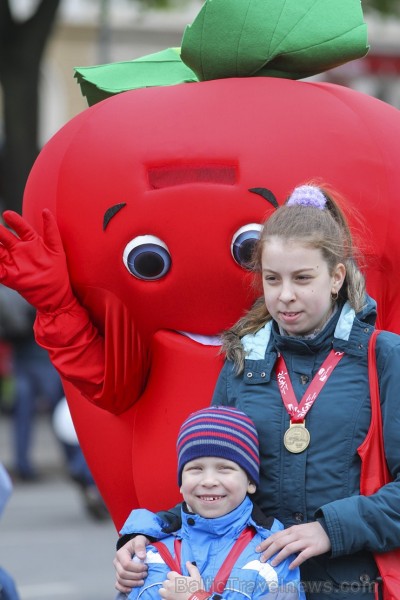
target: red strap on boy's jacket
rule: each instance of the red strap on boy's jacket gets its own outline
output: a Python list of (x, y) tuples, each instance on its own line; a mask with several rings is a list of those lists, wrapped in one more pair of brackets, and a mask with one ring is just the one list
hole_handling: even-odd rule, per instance
[[(376, 493), (379, 489), (392, 480), (386, 461), (383, 438), (382, 421), (379, 386), (376, 363), (376, 340), (379, 330), (375, 330), (370, 338), (368, 352), (368, 369), (371, 404), (371, 423), (366, 438), (357, 450), (362, 462), (361, 466), (360, 487), (360, 493), (367, 496)], [(374, 558), (378, 567), (383, 583), (383, 600), (400, 600), (400, 548), (384, 553), (374, 553)], [(378, 589), (376, 589), (374, 597), (379, 598)]]
[[(243, 530), (228, 554), (217, 574), (209, 590), (210, 595), (215, 592), (222, 593), (225, 588), (228, 579), (233, 567), (241, 553), (257, 532), (253, 527), (249, 526)], [(157, 549), (166, 564), (174, 571), (181, 573), (181, 568), (180, 564), (181, 556), (181, 544), (182, 540), (175, 539), (174, 544), (175, 557), (172, 556), (166, 545), (159, 541), (152, 543)]]
[(174, 539), (174, 545), (175, 557), (173, 557), (166, 545), (162, 541), (152, 542), (152, 545), (155, 546), (166, 564), (168, 565), (171, 570), (180, 573), (181, 571), (180, 561), (181, 547), (181, 539)]

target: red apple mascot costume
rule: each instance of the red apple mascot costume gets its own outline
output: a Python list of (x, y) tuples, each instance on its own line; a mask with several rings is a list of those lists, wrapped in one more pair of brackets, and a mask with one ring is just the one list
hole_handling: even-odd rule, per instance
[(400, 332), (399, 288), (400, 226), (397, 203), (400, 186), (400, 113), (376, 99), (340, 86), (297, 80), (366, 53), (368, 47), (359, 1), (340, 0), (336, 2), (215, 0), (206, 3), (194, 23), (184, 33), (181, 56), (176, 48), (130, 63), (78, 70), (84, 92), (105, 99), (79, 114), (48, 142), (31, 171), (24, 199), (24, 218), (8, 210), (0, 235), (0, 281), (20, 292), (38, 310), (34, 332), (61, 375), (80, 443), (118, 530), (132, 508), (141, 505), (153, 510), (171, 505), (180, 497), (175, 482), (175, 439), (179, 425), (189, 413), (209, 403), (222, 360), (217, 335), (232, 324), (257, 298), (246, 263), (262, 222), (296, 185), (316, 177), (335, 186), (363, 217), (365, 229), (357, 232), (367, 241), (367, 289), (378, 300), (380, 326)]

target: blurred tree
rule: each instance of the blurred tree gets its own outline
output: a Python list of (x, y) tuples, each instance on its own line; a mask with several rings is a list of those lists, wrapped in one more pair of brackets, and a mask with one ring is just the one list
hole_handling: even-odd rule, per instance
[(188, 0), (135, 0), (136, 3), (143, 6), (144, 9), (154, 8), (159, 9), (175, 8), (181, 6), (188, 3)]
[(28, 174), (38, 153), (38, 86), (41, 61), (45, 47), (54, 23), (60, 0), (41, 0), (33, 14), (25, 21), (17, 21), (11, 12), (9, 0), (0, 0), (0, 82), (3, 94), (3, 117), (4, 137), (2, 141), (0, 171), (0, 194), (4, 207), (21, 212), (22, 196)]
[(374, 10), (384, 15), (390, 16), (391, 15), (400, 15), (400, 6), (399, 0), (362, 0), (362, 5), (365, 11)]

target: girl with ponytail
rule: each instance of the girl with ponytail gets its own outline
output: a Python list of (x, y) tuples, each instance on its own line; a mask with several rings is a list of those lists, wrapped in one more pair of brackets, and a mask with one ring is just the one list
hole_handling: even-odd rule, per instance
[(377, 363), (380, 388), (386, 461), (394, 481), (368, 497), (360, 495), (361, 462), (357, 450), (367, 436), (371, 418), (367, 352), (376, 317), (376, 304), (366, 293), (364, 277), (358, 265), (360, 260), (346, 217), (341, 209), (339, 196), (327, 188), (311, 184), (297, 187), (287, 200), (264, 224), (254, 256), (254, 269), (263, 286), (263, 295), (240, 321), (223, 335), (223, 347), (227, 358), (216, 387), (212, 403), (237, 406), (252, 418), (258, 429), (262, 462), (260, 485), (256, 501), (266, 514), (275, 515), (285, 523), (285, 530), (272, 536), (260, 546), (266, 560), (275, 555), (271, 565), (278, 564), (291, 553), (299, 553), (292, 566), (301, 566), (302, 579), (308, 599), (378, 598), (380, 577), (373, 555), (400, 547), (400, 452), (398, 399), (400, 395), (400, 336), (382, 331), (377, 340)]

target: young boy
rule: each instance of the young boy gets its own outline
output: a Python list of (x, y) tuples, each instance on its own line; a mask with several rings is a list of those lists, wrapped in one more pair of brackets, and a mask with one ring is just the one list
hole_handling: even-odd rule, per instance
[[(254, 550), (260, 542), (283, 527), (276, 519), (265, 517), (253, 504), (248, 495), (254, 493), (259, 482), (259, 452), (257, 432), (251, 419), (238, 409), (220, 406), (207, 408), (191, 414), (181, 427), (177, 442), (178, 466), (178, 481), (184, 501), (181, 508), (182, 526), (176, 533), (146, 547), (148, 574), (142, 587), (133, 588), (129, 594), (120, 593), (117, 599), (168, 600), (204, 600), (210, 597), (214, 600), (262, 599), (267, 600), (304, 600), (304, 595), (301, 590), (299, 569), (288, 569), (294, 557), (289, 557), (276, 567), (260, 562), (260, 553)], [(159, 517), (143, 509), (133, 510), (121, 532), (121, 536), (128, 536), (133, 532), (151, 536), (153, 531), (159, 539), (160, 526), (164, 526)]]

